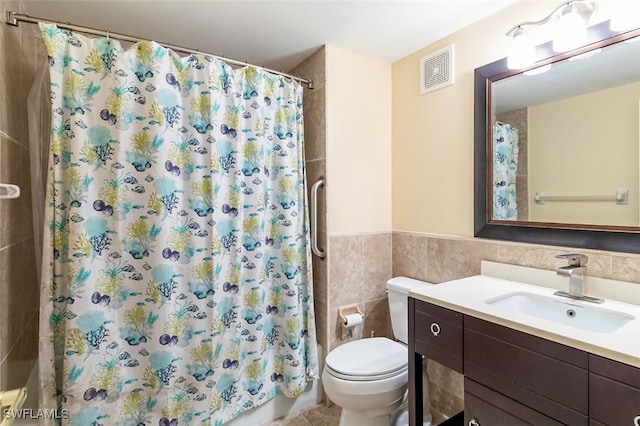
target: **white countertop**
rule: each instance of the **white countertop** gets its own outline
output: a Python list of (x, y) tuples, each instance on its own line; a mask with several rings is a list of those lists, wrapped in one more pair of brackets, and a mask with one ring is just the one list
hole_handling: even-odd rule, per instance
[[(475, 276), (424, 287), (425, 288), (409, 292), (409, 296), (417, 299), (540, 337), (640, 368), (640, 306), (608, 299), (602, 304), (595, 305), (589, 302), (577, 301), (553, 295), (555, 289), (482, 275)], [(484, 303), (487, 300), (519, 291), (553, 297), (577, 306), (594, 307), (616, 311), (634, 316), (634, 320), (609, 333), (592, 332), (513, 311), (508, 311), (503, 308)]]

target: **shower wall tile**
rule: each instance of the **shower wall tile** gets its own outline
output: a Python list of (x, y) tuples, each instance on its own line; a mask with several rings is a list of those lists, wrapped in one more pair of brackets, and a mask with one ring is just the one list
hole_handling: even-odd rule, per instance
[[(305, 160), (307, 183), (307, 196), (310, 200), (310, 188), (322, 176), (326, 176), (325, 148), (326, 144), (326, 116), (325, 79), (326, 71), (325, 50), (323, 46), (312, 54), (289, 73), (313, 80), (315, 89), (309, 89), (304, 85), (303, 100), (304, 104)], [(312, 254), (312, 263), (317, 341), (322, 345), (324, 353), (319, 355), (323, 358), (330, 346), (329, 304), (328, 299), (329, 290), (328, 285), (328, 261)], [(328, 242), (326, 236), (326, 188), (320, 188), (318, 195), (318, 217), (317, 232), (318, 246), (328, 254)]]
[[(327, 261), (313, 254), (312, 260), (314, 279), (314, 298), (327, 302), (327, 296), (328, 292), (327, 285)], [(318, 247), (327, 254), (326, 221), (326, 188), (320, 188), (318, 192), (318, 210), (317, 241)], [(311, 186), (325, 173), (325, 160), (306, 161), (306, 171), (308, 187), (308, 199), (310, 199)]]
[(38, 333), (38, 319), (36, 315), (29, 321), (24, 323), (23, 331), (18, 342), (14, 346), (0, 366), (0, 378), (1, 376), (0, 385), (0, 389), (13, 389), (23, 387), (27, 381), (30, 373), (37, 361), (38, 351), (38, 343), (37, 339)]
[(1, 0), (0, 5), (0, 81), (0, 181), (20, 185), (21, 197), (13, 200), (0, 200), (0, 299), (0, 389), (13, 388), (24, 385), (37, 356), (39, 289), (36, 276), (31, 200), (27, 108), (27, 100), (35, 76), (36, 61), (46, 59), (42, 52), (44, 48), (36, 26), (27, 24), (16, 27), (5, 25), (6, 11), (25, 12), (20, 2)]
[(326, 89), (323, 87), (315, 89), (304, 95), (303, 99), (304, 103), (305, 155), (306, 161), (311, 161), (321, 159), (325, 159), (326, 155)]
[(322, 360), (324, 355), (325, 356), (330, 345), (330, 343), (327, 338), (329, 334), (328, 329), (328, 307), (327, 302), (321, 301), (316, 298), (314, 304), (314, 309), (316, 329), (317, 341), (321, 345), (324, 352), (323, 354), (319, 353), (318, 355)]
[(5, 83), (0, 85), (0, 97), (3, 101), (3, 106), (0, 110), (0, 127), (3, 132), (26, 146), (28, 145), (28, 132), (26, 123), (27, 111), (27, 100), (30, 88), (33, 82), (34, 69), (33, 68), (34, 54), (32, 34), (28, 24), (24, 27), (17, 27), (6, 25), (6, 10), (20, 11), (20, 4), (16, 2), (4, 2), (0, 3), (1, 22), (0, 26), (0, 73), (0, 77)]
[(325, 47), (323, 46), (314, 52), (300, 64), (293, 68), (289, 73), (293, 75), (301, 77), (308, 80), (313, 80), (314, 85), (314, 89), (307, 89), (305, 86), (305, 94), (314, 90), (320, 89), (325, 87), (326, 77), (326, 54)]
[[(0, 249), (0, 321), (0, 365), (3, 371), (13, 371), (13, 377), (27, 377), (30, 371), (20, 371), (26, 364), (17, 361), (34, 361), (37, 357), (37, 334), (28, 329), (38, 322), (32, 323), (33, 317), (37, 316), (39, 293), (35, 287), (36, 280), (34, 245), (33, 237), (16, 244)], [(0, 389), (6, 389), (8, 379), (0, 371)]]
[(19, 199), (5, 200), (0, 200), (0, 241), (1, 248), (25, 239), (33, 234), (32, 224), (31, 197), (29, 166), (29, 151), (21, 144), (0, 134), (0, 182), (18, 185), (22, 191)]

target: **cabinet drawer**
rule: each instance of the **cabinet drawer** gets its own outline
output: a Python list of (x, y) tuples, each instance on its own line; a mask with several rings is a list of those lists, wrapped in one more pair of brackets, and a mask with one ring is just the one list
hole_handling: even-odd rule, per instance
[(421, 301), (415, 300), (415, 351), (459, 373), (463, 373), (463, 315), (457, 312)]
[(590, 360), (589, 394), (590, 404), (590, 415), (593, 425), (603, 425), (614, 426), (621, 425), (640, 426), (640, 369), (614, 361), (591, 355)]
[(464, 370), (467, 377), (485, 385), (504, 395), (508, 395), (512, 399), (562, 423), (570, 425), (586, 425), (588, 421), (588, 386), (589, 380), (588, 369), (588, 353), (579, 350), (472, 317), (466, 316), (465, 320), (464, 343)]
[[(464, 417), (464, 425), (493, 426), (499, 425), (520, 426), (526, 425), (545, 426), (561, 426), (562, 424), (505, 396), (500, 394), (469, 379), (465, 378), (464, 385), (465, 391), (464, 398), (465, 402)], [(475, 418), (475, 423), (471, 420)]]

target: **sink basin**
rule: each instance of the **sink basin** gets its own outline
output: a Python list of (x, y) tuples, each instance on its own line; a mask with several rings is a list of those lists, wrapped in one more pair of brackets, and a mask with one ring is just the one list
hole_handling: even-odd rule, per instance
[(632, 315), (598, 307), (585, 306), (568, 300), (562, 300), (557, 298), (525, 292), (515, 292), (485, 300), (486, 304), (511, 312), (515, 312), (564, 325), (598, 333), (611, 333), (636, 318)]

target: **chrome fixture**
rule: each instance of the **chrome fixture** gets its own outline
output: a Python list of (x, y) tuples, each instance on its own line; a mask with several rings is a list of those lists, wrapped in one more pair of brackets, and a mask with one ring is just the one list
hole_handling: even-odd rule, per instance
[(541, 26), (557, 18), (553, 41), (553, 50), (557, 52), (569, 51), (587, 44), (587, 23), (596, 10), (595, 2), (588, 0), (571, 0), (557, 7), (543, 19), (536, 21), (526, 21), (515, 26), (505, 34), (512, 39), (507, 60), (509, 69), (517, 69), (524, 68), (534, 63), (536, 59), (535, 48), (527, 33), (526, 27)]
[(14, 199), (19, 198), (20, 194), (20, 187), (16, 185), (10, 184), (0, 183), (0, 199)]
[(563, 291), (557, 291), (553, 294), (577, 300), (581, 300), (596, 303), (603, 303), (605, 300), (583, 295), (583, 279), (588, 259), (586, 255), (574, 253), (557, 255), (556, 258), (567, 259), (569, 265), (557, 268), (557, 274), (561, 276), (569, 278), (569, 292)]
[(321, 259), (324, 259), (326, 255), (324, 251), (318, 247), (318, 191), (319, 187), (324, 186), (325, 182), (324, 177), (321, 176), (312, 186), (311, 191), (311, 208), (310, 206), (311, 214), (311, 247), (312, 251), (315, 255)]

